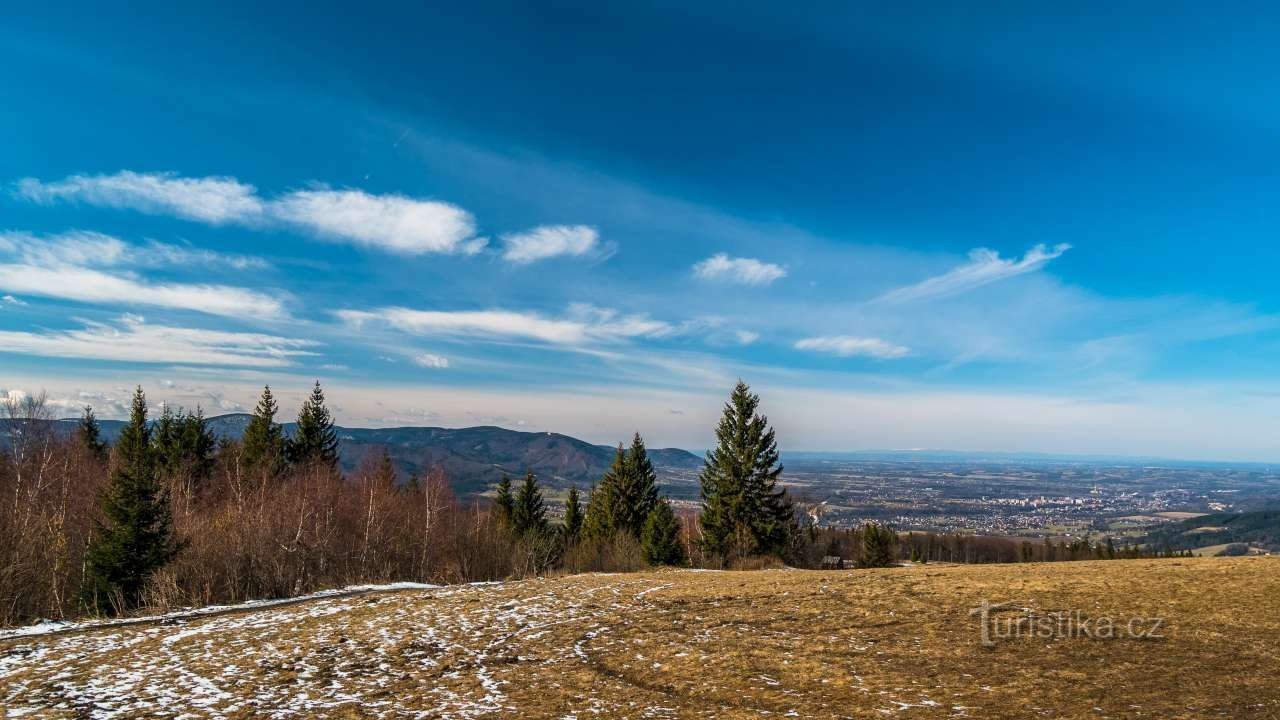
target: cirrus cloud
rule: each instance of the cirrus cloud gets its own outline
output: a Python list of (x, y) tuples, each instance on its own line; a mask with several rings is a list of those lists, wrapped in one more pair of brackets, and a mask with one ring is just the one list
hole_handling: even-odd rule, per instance
[(278, 368), (292, 365), (295, 357), (315, 355), (308, 348), (318, 345), (315, 341), (288, 338), (258, 333), (242, 333), (148, 324), (139, 316), (125, 315), (116, 324), (88, 323), (78, 329), (32, 332), (0, 331), (0, 353), (14, 353), (47, 357), (102, 360), (153, 364), (160, 363)]
[(25, 178), (18, 181), (16, 194), (21, 198), (44, 204), (62, 200), (116, 208), (128, 208), (151, 214), (167, 214), (216, 225), (257, 219), (264, 210), (264, 203), (257, 195), (254, 186), (242, 183), (234, 178), (220, 176), (196, 178), (181, 177), (174, 173), (141, 173), (122, 171), (112, 175), (72, 175), (60, 181), (47, 183), (35, 178)]
[(1002, 259), (996, 251), (985, 248), (977, 248), (970, 252), (968, 262), (940, 275), (934, 276), (914, 284), (889, 291), (872, 301), (878, 304), (897, 304), (956, 295), (997, 281), (1038, 270), (1052, 260), (1059, 257), (1072, 247), (1068, 244), (1061, 243), (1050, 248), (1043, 244), (1037, 244), (1027, 251), (1021, 259)]
[(59, 181), (47, 182), (31, 177), (18, 180), (14, 193), (17, 197), (41, 204), (65, 201), (172, 216), (214, 225), (235, 224), (246, 226), (289, 226), (302, 229), (322, 239), (344, 242), (399, 254), (455, 253), (472, 254), (481, 251), (488, 241), (476, 235), (475, 218), (464, 209), (446, 202), (397, 194), (372, 194), (356, 189), (333, 189), (324, 185), (287, 192), (270, 199), (260, 196), (255, 187), (230, 177), (183, 177), (173, 173), (142, 173), (123, 171), (109, 175), (74, 175)]
[(879, 338), (838, 335), (836, 336), (818, 336), (801, 339), (792, 345), (795, 349), (815, 352), (843, 357), (863, 356), (878, 359), (895, 359), (907, 356), (910, 352), (909, 348)]

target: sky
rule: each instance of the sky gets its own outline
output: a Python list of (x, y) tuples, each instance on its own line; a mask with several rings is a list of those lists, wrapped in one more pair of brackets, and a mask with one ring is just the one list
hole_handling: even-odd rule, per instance
[(1237, 4), (1228, 15), (1195, 3), (1063, 3), (871, 4), (478, 2), (461, 4), (178, 4), (9, 8), (0, 31), (0, 396), (44, 393), (63, 415), (91, 404), (101, 417), (120, 417), (136, 384), (151, 401), (216, 413), (246, 411), (269, 382), (288, 417), (318, 378), (342, 425), (495, 425), (614, 443), (639, 430), (653, 446), (708, 447), (725, 395), (740, 377), (759, 393), (784, 451), (931, 448), (1264, 461), (1280, 460), (1280, 245), (1280, 98), (1274, 91), (1276, 10), (1266, 4)]

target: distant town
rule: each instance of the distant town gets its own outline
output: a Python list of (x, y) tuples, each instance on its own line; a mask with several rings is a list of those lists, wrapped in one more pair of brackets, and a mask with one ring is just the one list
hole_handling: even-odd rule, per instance
[[(784, 484), (819, 527), (856, 527), (868, 521), (887, 523), (900, 531), (964, 532), (987, 535), (1071, 538), (1102, 534), (1119, 539), (1142, 536), (1152, 527), (1209, 513), (1253, 511), (1264, 508), (1280, 494), (1280, 473), (1266, 466), (1235, 466), (1206, 464), (1160, 465), (1097, 462), (800, 458), (785, 458)], [(696, 471), (681, 475), (667, 470), (672, 493), (691, 508), (697, 505)]]

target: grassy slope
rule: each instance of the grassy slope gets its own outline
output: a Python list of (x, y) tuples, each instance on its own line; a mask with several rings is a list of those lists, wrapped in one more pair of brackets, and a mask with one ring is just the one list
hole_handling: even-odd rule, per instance
[[(1280, 718), (1280, 558), (1202, 558), (996, 566), (931, 566), (873, 571), (659, 572), (633, 575), (583, 576), (328, 600), (171, 624), (156, 624), (0, 642), (0, 707), (40, 709), (40, 717), (84, 717), (93, 703), (101, 716), (261, 717), (589, 717), (757, 717), (764, 713), (807, 717), (1012, 718), (1050, 717)], [(1049, 611), (1077, 608), (1092, 616), (1164, 616), (1166, 640), (1012, 640), (984, 650), (969, 609), (985, 598)]]

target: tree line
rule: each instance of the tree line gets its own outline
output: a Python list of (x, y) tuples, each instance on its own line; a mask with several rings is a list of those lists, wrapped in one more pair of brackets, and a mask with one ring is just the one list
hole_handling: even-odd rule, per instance
[(294, 595), (347, 584), (404, 581), (453, 583), (561, 572), (626, 571), (659, 565), (749, 568), (784, 564), (817, 568), (830, 555), (867, 567), (914, 561), (999, 562), (1130, 556), (1136, 549), (1075, 545), (1016, 545), (999, 539), (898, 533), (877, 524), (849, 531), (816, 528), (777, 482), (782, 471), (774, 431), (759, 410), (759, 397), (739, 381), (724, 407), (700, 476), (700, 508), (679, 513), (662, 494), (642, 436), (618, 447), (608, 470), (584, 494), (574, 487), (560, 509), (549, 506), (537, 476), (529, 471), (517, 484), (504, 475), (490, 502), (457, 500), (439, 469), (406, 477), (385, 450), (367, 453), (349, 473), (342, 470), (333, 418), (318, 382), (300, 408), (291, 436), (276, 419), (279, 409), (270, 387), (265, 388), (240, 439), (216, 438), (202, 412), (164, 408), (153, 422), (141, 387), (133, 395), (129, 419), (113, 444), (106, 443), (92, 409), (87, 407), (73, 434), (60, 433), (44, 397), (9, 397), (0, 450), (0, 625), (89, 614), (102, 615)]

